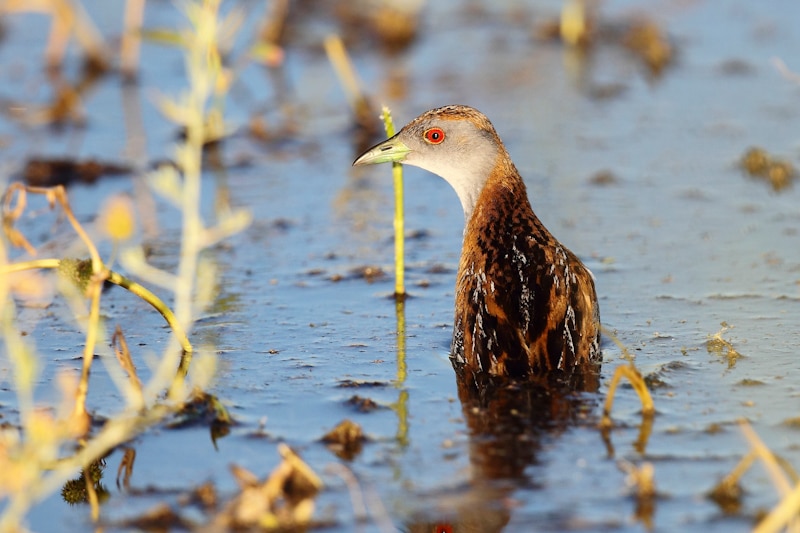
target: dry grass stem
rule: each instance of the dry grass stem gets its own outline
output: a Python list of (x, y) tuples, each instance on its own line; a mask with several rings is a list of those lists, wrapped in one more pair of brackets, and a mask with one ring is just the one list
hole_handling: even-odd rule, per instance
[(617, 367), (610, 382), (604, 406), (603, 415), (601, 426), (609, 426), (613, 425), (610, 418), (611, 412), (613, 406), (614, 396), (620, 380), (624, 377), (630, 382), (639, 397), (642, 407), (642, 414), (647, 417), (652, 416), (655, 412), (653, 401), (648, 389), (641, 375), (631, 362), (630, 364)]
[(264, 482), (259, 482), (255, 474), (233, 464), (230, 469), (241, 489), (240, 494), (225, 507), (213, 521), (214, 526), (237, 529), (242, 528), (278, 529), (302, 527), (311, 522), (316, 494), (322, 489), (322, 482), (317, 476), (288, 446), (280, 444), (278, 450), (283, 460), (271, 473)]
[(796, 84), (800, 85), (800, 74), (797, 73), (791, 70), (782, 59), (777, 57), (773, 57), (771, 61), (773, 65), (784, 78)]
[(121, 67), (123, 76), (129, 80), (135, 78), (138, 68), (141, 40), (141, 31), (145, 5), (145, 0), (126, 0), (124, 15), (123, 30), (120, 53), (121, 59)]
[(144, 406), (144, 400), (142, 392), (142, 385), (131, 357), (127, 342), (121, 327), (118, 324), (111, 339), (112, 348), (120, 365), (124, 371), (128, 374), (129, 382), (135, 392), (136, 398), (135, 402)]
[(709, 493), (709, 497), (719, 504), (727, 512), (738, 512), (741, 505), (742, 490), (739, 481), (757, 459), (761, 459), (782, 500), (758, 524), (753, 531), (757, 533), (772, 533), (784, 530), (793, 531), (800, 531), (800, 518), (797, 514), (800, 510), (800, 480), (791, 465), (775, 454), (766, 446), (745, 420), (740, 422), (740, 427), (751, 448), (731, 472), (722, 479)]
[[(9, 274), (30, 269), (51, 268), (73, 283), (62, 285), (75, 294), (73, 312), (82, 317), (86, 328), (81, 377), (64, 384), (64, 396), (56, 417), (48, 410), (36, 409), (33, 393), (40, 361), (14, 328), (15, 305), (4, 305), (0, 314), (0, 325), (11, 365), (22, 430), (3, 428), (0, 432), (0, 491), (7, 500), (0, 516), (0, 531), (17, 531), (31, 506), (54, 492), (81, 470), (140, 432), (180, 411), (190, 391), (206, 388), (216, 367), (213, 349), (202, 350), (188, 373), (193, 350), (184, 332), (193, 324), (198, 310), (211, 301), (210, 293), (196, 290), (198, 281), (213, 287), (214, 265), (203, 266), (200, 255), (204, 248), (244, 227), (250, 221), (248, 212), (229, 212), (215, 228), (204, 228), (200, 213), (202, 157), (207, 108), (213, 96), (219, 112), (222, 94), (215, 91), (220, 87), (227, 91), (228, 83), (219, 83), (223, 74), (216, 38), (220, 30), (218, 23), (218, 0), (204, 0), (183, 5), (193, 29), (186, 33), (188, 46), (186, 52), (190, 91), (174, 108), (180, 111), (187, 142), (178, 148), (176, 159), (183, 173), (175, 181), (174, 198), (182, 216), (181, 248), (177, 274), (170, 277), (170, 289), (175, 292), (175, 314), (147, 289), (110, 270), (95, 245), (74, 214), (63, 186), (45, 188), (12, 183), (3, 197), (3, 229), (11, 243), (34, 255), (37, 251), (15, 226), (25, 210), (30, 194), (41, 194), (53, 208), (57, 205), (88, 252), (89, 259), (36, 259), (8, 265), (4, 239), (0, 244), (0, 301), (9, 302)], [(122, 332), (118, 329), (112, 342), (119, 366), (113, 358), (103, 358), (117, 387), (125, 393), (126, 405), (107, 419), (103, 427), (82, 441), (80, 449), (73, 451), (77, 439), (86, 436), (90, 428), (86, 405), (90, 365), (105, 333), (100, 314), (102, 287), (106, 280), (122, 286), (157, 308), (172, 327), (180, 343), (171, 341), (146, 384), (141, 384)], [(58, 13), (54, 33), (63, 46), (67, 32), (84, 33), (75, 37), (85, 44), (94, 36), (83, 24), (84, 16), (79, 4), (64, 0), (41, 0), (30, 3), (6, 2), (0, 9), (16, 6), (27, 10), (43, 6), (51, 10), (71, 8), (70, 12)], [(115, 245), (133, 237), (136, 231), (131, 203), (119, 198), (116, 204), (110, 204), (100, 221)], [(87, 477), (86, 494), (94, 521), (99, 518), (99, 492)], [(306, 473), (294, 455), (286, 452), (283, 461), (312, 486), (320, 481)], [(310, 516), (311, 507), (305, 500), (292, 503), (294, 519)], [(126, 455), (118, 473), (125, 472), (123, 483), (128, 484), (134, 455)], [(195, 295), (204, 293), (206, 301), (198, 303)]]
[(354, 68), (341, 38), (337, 35), (329, 35), (324, 42), (324, 47), (329, 60), (335, 71), (340, 83), (344, 90), (348, 101), (353, 111), (356, 115), (360, 114), (361, 103), (365, 98), (362, 91)]
[(58, 68), (62, 64), (68, 41), (71, 35), (86, 54), (87, 62), (95, 68), (105, 69), (108, 63), (105, 50), (106, 46), (100, 33), (80, 3), (67, 0), (5, 0), (0, 6), (0, 12), (7, 13), (32, 12), (39, 12), (44, 13), (52, 17), (53, 21), (45, 55), (48, 66)]
[(627, 474), (626, 479), (626, 484), (633, 493), (636, 503), (635, 518), (643, 524), (648, 531), (653, 530), (653, 520), (655, 509), (656, 496), (657, 496), (654, 479), (654, 468), (652, 463), (645, 462), (638, 466), (632, 463), (625, 461), (619, 461), (617, 464), (620, 469)]
[(359, 483), (352, 471), (343, 464), (339, 463), (332, 463), (326, 466), (326, 471), (336, 475), (344, 481), (349, 493), (354, 515), (357, 521), (364, 521), (368, 519), (368, 514), (363, 492), (360, 487)]

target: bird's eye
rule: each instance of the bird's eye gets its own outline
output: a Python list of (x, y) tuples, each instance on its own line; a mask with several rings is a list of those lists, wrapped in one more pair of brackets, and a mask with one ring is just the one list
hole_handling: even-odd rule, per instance
[(429, 129), (424, 132), (423, 136), (425, 140), (429, 143), (434, 145), (439, 144), (444, 141), (445, 135), (444, 131), (441, 128), (435, 127)]

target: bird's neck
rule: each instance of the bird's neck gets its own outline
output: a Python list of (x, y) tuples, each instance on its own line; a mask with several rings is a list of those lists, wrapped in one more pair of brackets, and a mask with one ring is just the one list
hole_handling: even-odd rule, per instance
[(517, 221), (535, 218), (527, 194), (526, 187), (522, 178), (508, 156), (498, 158), (497, 163), (489, 174), (480, 190), (475, 196), (474, 201), (468, 208), (464, 205), (465, 219), (465, 228), (464, 233), (465, 241), (469, 234), (476, 236), (485, 233), (487, 227), (493, 226), (492, 231), (511, 230), (511, 226)]
[(493, 163), (482, 168), (478, 167), (473, 169), (473, 175), (470, 179), (466, 179), (456, 182), (449, 180), (456, 191), (461, 202), (465, 219), (465, 224), (468, 225), (479, 202), (489, 200), (496, 192), (485, 194), (488, 190), (495, 191), (498, 186), (502, 188), (498, 192), (505, 196), (504, 187), (510, 194), (521, 194), (521, 197), (527, 199), (525, 188), (523, 181), (505, 149), (501, 146), (500, 150), (496, 153)]

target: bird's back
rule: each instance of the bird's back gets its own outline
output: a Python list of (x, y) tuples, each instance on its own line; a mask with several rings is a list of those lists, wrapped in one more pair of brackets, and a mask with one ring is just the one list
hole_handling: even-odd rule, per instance
[(532, 212), (523, 181), (510, 161), (506, 166), (497, 167), (482, 191), (466, 227), (456, 287), (456, 312), (451, 356), (457, 369), (466, 369), (476, 373), (522, 378), (558, 371), (570, 374), (574, 369), (599, 361), (599, 312), (592, 275), (575, 255), (557, 241)]

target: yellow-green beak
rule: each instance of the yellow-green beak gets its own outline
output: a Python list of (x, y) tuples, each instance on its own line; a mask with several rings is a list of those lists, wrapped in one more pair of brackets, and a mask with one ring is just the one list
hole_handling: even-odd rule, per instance
[(411, 150), (395, 136), (380, 143), (369, 149), (361, 155), (353, 162), (353, 166), (391, 162), (402, 162)]

